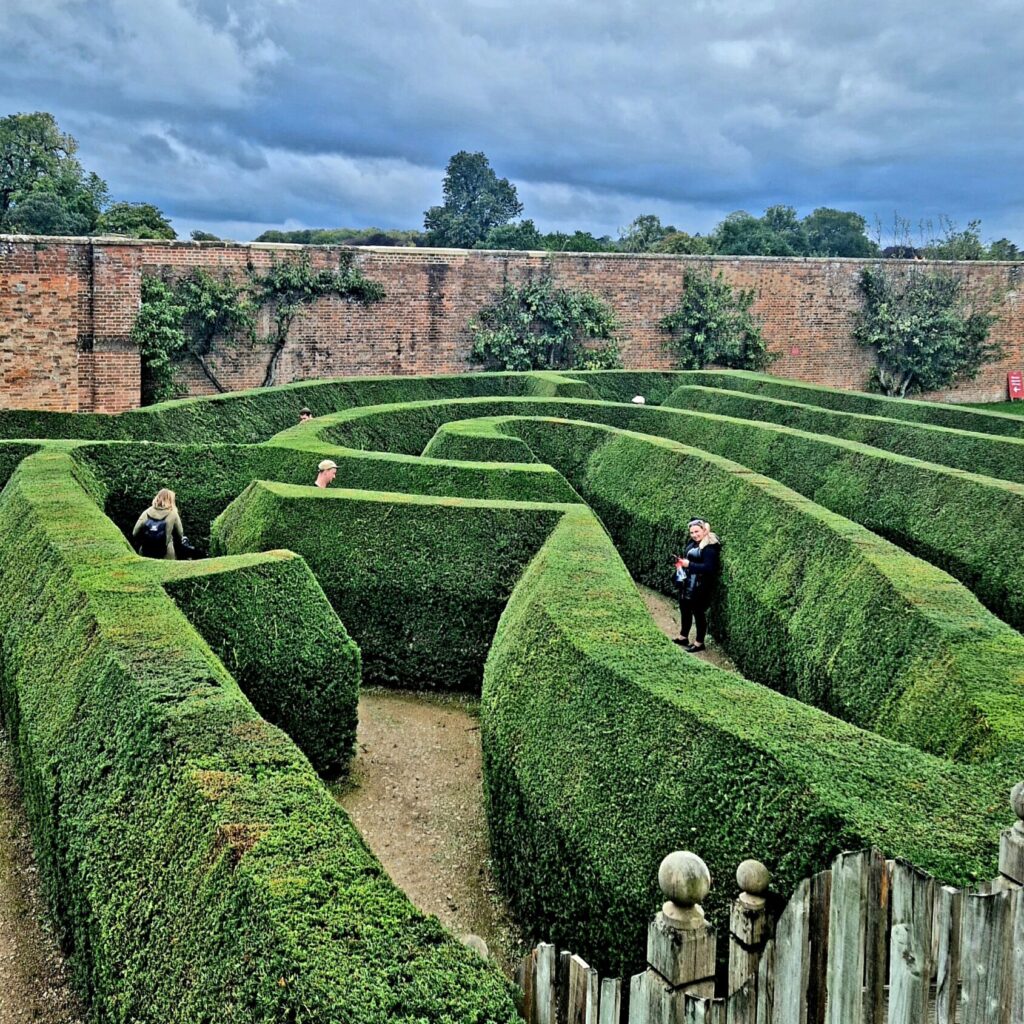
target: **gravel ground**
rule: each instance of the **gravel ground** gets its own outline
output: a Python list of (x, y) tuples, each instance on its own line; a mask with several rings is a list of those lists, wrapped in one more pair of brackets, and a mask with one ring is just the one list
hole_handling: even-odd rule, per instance
[(338, 787), (337, 797), (390, 876), (420, 910), (435, 915), (456, 934), (474, 933), (486, 941), (493, 957), (510, 974), (524, 951), (520, 936), (501, 901), (491, 869), (483, 800), (479, 723), (474, 702), (451, 698), (366, 688), (360, 698), (356, 756), (350, 780)]
[(68, 984), (64, 963), (50, 927), (40, 893), (28, 830), (12, 765), (7, 737), (0, 731), (0, 1024), (82, 1024), (84, 1013)]
[[(677, 601), (645, 586), (637, 586), (655, 622), (668, 637), (675, 638), (679, 633), (679, 613)], [(706, 650), (691, 655), (718, 667), (736, 672), (736, 666), (721, 648), (717, 646), (713, 635), (714, 621), (709, 618), (709, 634), (706, 640)]]

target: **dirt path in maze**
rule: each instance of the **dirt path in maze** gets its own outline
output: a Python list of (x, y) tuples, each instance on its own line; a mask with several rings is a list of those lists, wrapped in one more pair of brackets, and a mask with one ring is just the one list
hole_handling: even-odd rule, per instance
[(6, 735), (0, 730), (0, 1024), (78, 1024), (85, 1019), (84, 1012), (69, 986), (63, 961), (52, 933), (48, 928), (19, 791), (15, 779)]
[(483, 802), (479, 721), (475, 703), (446, 697), (368, 688), (360, 696), (356, 755), (350, 779), (337, 788), (336, 796), (390, 876), (420, 910), (435, 915), (456, 934), (474, 933), (485, 939), (493, 957), (510, 974), (523, 950), (521, 939), (498, 894), (489, 861), (490, 856)]
[[(679, 614), (677, 601), (655, 590), (638, 584), (638, 588), (656, 624), (671, 639), (679, 634)], [(721, 648), (716, 646), (713, 633), (714, 623), (712, 618), (709, 622), (709, 634), (705, 651), (692, 655), (717, 667), (737, 672), (736, 666)]]

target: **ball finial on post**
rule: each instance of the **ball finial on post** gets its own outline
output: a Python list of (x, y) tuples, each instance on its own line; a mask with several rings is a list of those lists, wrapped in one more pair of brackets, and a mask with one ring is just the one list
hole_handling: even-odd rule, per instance
[(711, 876), (706, 864), (700, 857), (690, 851), (674, 851), (662, 860), (658, 874), (659, 886), (667, 899), (663, 905), (662, 912), (667, 922), (677, 929), (693, 929), (705, 926), (705, 916), (699, 902), (707, 896), (711, 886)]
[(741, 891), (739, 900), (748, 906), (758, 908), (763, 907), (772, 876), (764, 864), (754, 859), (746, 859), (737, 867), (736, 880)]
[(1024, 781), (1018, 783), (1011, 789), (1010, 800), (1011, 806), (1018, 820), (1012, 828), (1019, 833), (1024, 834)]

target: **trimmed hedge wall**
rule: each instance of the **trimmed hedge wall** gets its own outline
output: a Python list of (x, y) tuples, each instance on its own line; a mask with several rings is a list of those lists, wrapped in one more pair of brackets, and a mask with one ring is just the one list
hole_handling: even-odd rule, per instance
[(752, 393), (839, 411), (892, 418), (970, 431), (1013, 437), (1024, 437), (1024, 418), (1009, 414), (973, 409), (965, 406), (897, 398), (832, 388), (745, 371), (713, 371), (684, 371), (677, 382)]
[(355, 741), (360, 675), (360, 654), (305, 563), (289, 552), (279, 551), (265, 555), (191, 562), (149, 562), (186, 618), (203, 637), (263, 718), (284, 730), (304, 752), (318, 772), (334, 778), (347, 768)]
[(321, 444), (308, 450), (276, 445), (170, 445), (109, 442), (97, 444), (83, 444), (72, 449), (72, 456), (96, 477), (104, 510), (127, 536), (160, 487), (169, 486), (175, 490), (186, 533), (201, 553), (209, 549), (209, 530), (214, 519), (256, 478), (296, 484), (313, 484), (318, 462), (327, 456), (339, 464), (335, 485), (355, 489), (380, 489), (411, 493), (529, 501), (558, 502), (579, 500), (558, 473), (546, 466), (483, 465), (350, 451)]
[(1024, 480), (1024, 438), (997, 437), (993, 435), (851, 413), (820, 409), (814, 406), (710, 388), (685, 386), (677, 389), (665, 404), (669, 407), (683, 408), (758, 421), (772, 422), (813, 433), (844, 438), (922, 460), (1017, 482)]
[[(324, 381), (304, 382), (198, 398), (174, 400), (116, 415), (89, 413), (60, 413), (11, 410), (0, 411), (0, 438), (51, 438), (103, 440), (152, 440), (173, 443), (258, 443), (296, 424), (299, 410), (307, 405), (317, 417), (353, 406), (485, 395), (549, 394), (562, 378), (555, 374), (542, 376), (520, 373), (479, 373), (471, 374), (406, 377), (351, 377)], [(574, 390), (575, 384), (566, 378), (564, 382)]]
[(953, 578), (779, 484), (724, 459), (670, 442), (585, 423), (511, 420), (506, 429), (527, 440), (538, 456), (559, 468), (606, 524), (636, 578), (667, 591), (669, 553), (681, 549), (689, 517), (703, 515), (723, 537), (725, 565), (711, 627), (745, 675), (860, 726), (924, 750), (961, 760), (997, 759), (1018, 769), (1024, 758), (1024, 638), (991, 615)]
[[(591, 401), (496, 398), (427, 403), (407, 412), (402, 424), (415, 432), (415, 444), (437, 423), (437, 432), (427, 446), (428, 453), (486, 457), (527, 458), (518, 439), (497, 434), (491, 418), (498, 415), (556, 416), (606, 424), (675, 440), (734, 460), (771, 477), (946, 570), (964, 582), (985, 605), (1017, 629), (1024, 629), (1024, 562), (1007, 556), (1024, 532), (1024, 489), (1021, 485), (924, 462), (854, 442), (765, 423), (682, 409), (640, 407)], [(371, 423), (375, 441), (382, 445), (402, 444), (404, 434), (389, 424), (388, 411), (373, 408), (342, 414), (347, 427), (365, 416)], [(556, 494), (552, 500), (574, 500), (571, 495)]]
[(418, 912), (391, 882), (293, 743), (262, 720), (153, 578), (73, 480), (74, 466), (65, 454), (44, 452), (24, 461), (0, 499), (0, 704), (16, 759), (43, 884), (56, 915), (73, 974), (98, 1020), (156, 1020), (177, 1024), (341, 1020), (357, 1024), (516, 1020), (510, 989), (499, 973)]
[[(487, 805), (494, 861), (507, 895), (530, 933), (578, 951), (602, 971), (628, 973), (642, 966), (646, 927), (661, 898), (656, 887), (657, 863), (672, 848), (696, 849), (708, 863), (713, 877), (727, 880), (743, 858), (757, 857), (771, 866), (778, 890), (787, 891), (842, 850), (874, 843), (948, 880), (962, 883), (991, 874), (1007, 784), (972, 766), (956, 765), (859, 730), (824, 713), (685, 655), (658, 631), (600, 523), (583, 508), (567, 514), (525, 573), (502, 617), (486, 667), (481, 714)], [(705, 905), (720, 926), (727, 920), (730, 886), (717, 885)]]
[(446, 689), (479, 692), (484, 662), (498, 618), (518, 578), (567, 506), (425, 497), (335, 489), (322, 490), (259, 481), (250, 486), (214, 523), (213, 545), (216, 552), (235, 554), (286, 546), (304, 557), (362, 652), (365, 682), (416, 689)]

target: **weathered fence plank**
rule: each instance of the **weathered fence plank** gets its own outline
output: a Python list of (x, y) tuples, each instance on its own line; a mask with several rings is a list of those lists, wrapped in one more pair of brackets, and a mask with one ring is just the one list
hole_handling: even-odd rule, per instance
[(1024, 1021), (1024, 889), (1019, 889), (1011, 895), (1014, 924), (1012, 942), (1012, 951), (1010, 959), (1011, 981), (1010, 1001), (1011, 1007), (1010, 1018), (1011, 1022)]
[(570, 964), (572, 957), (571, 952), (562, 950), (558, 956), (556, 974), (556, 1024), (566, 1024), (568, 1017), (568, 1008), (570, 985)]
[(892, 895), (891, 952), (889, 962), (890, 986), (888, 1024), (927, 1024), (931, 973), (932, 924), (933, 912), (933, 878), (904, 862), (897, 861), (893, 870)]
[(647, 984), (648, 974), (644, 972), (631, 977), (629, 989), (628, 1024), (655, 1024), (649, 1013), (649, 1002), (647, 994)]
[(935, 976), (936, 984), (935, 1011), (936, 1024), (955, 1024), (956, 1008), (959, 998), (961, 927), (961, 914), (964, 893), (950, 886), (943, 886), (938, 890), (936, 921), (938, 940)]
[(557, 1002), (556, 975), (557, 977), (556, 952), (554, 945), (547, 943), (541, 943), (536, 948), (534, 995), (532, 1024), (556, 1024)]
[(600, 1009), (598, 1019), (598, 1024), (620, 1024), (622, 1007), (621, 994), (622, 985), (620, 979), (612, 979), (606, 978), (601, 981), (600, 988)]
[(834, 862), (832, 868), (832, 888), (829, 923), (829, 958), (827, 974), (827, 1024), (863, 1024), (863, 988), (866, 952), (865, 918), (869, 866), (872, 859), (870, 851), (841, 854)]
[(809, 965), (809, 928), (810, 880), (804, 880), (798, 887), (778, 921), (775, 939), (774, 987), (771, 1024), (807, 1024), (807, 989)]
[(828, 936), (832, 878), (830, 869), (814, 874), (811, 880), (809, 923), (810, 958), (807, 995), (808, 1003), (807, 1016), (808, 1024), (825, 1024), (827, 985)]
[(756, 1024), (757, 998), (756, 973), (747, 983), (729, 996), (726, 1005), (726, 1024)]
[(774, 974), (775, 954), (775, 940), (769, 940), (766, 944), (758, 969), (757, 992), (756, 1024), (771, 1024), (774, 1019), (774, 998), (775, 978)]
[(864, 908), (865, 978), (862, 1004), (864, 1024), (883, 1024), (884, 1019), (885, 981), (888, 956), (888, 921), (892, 866), (879, 851), (872, 849), (867, 854), (866, 898)]
[(593, 968), (587, 968), (585, 980), (585, 1001), (584, 1024), (599, 1024), (598, 1019), (600, 1004), (600, 981), (598, 971)]
[(569, 966), (569, 989), (567, 1007), (567, 1024), (586, 1024), (586, 1010), (588, 983), (587, 978), (590, 967), (580, 956), (573, 954), (570, 959)]
[(962, 911), (961, 981), (960, 1024), (1008, 1024), (1010, 1004), (1008, 979), (1005, 972), (1010, 958), (1011, 893), (1000, 892), (989, 895), (970, 894), (965, 898)]

